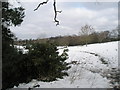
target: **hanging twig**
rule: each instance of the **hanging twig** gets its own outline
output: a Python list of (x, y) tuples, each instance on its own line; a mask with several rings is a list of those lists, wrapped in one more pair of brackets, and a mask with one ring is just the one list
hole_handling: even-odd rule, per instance
[[(55, 14), (54, 19), (54, 20), (56, 24), (56, 26), (59, 25), (59, 21), (57, 19), (57, 14), (63, 12), (61, 11), (57, 11), (56, 8), (56, 0), (54, 0), (54, 1), (53, 5)], [(41, 5), (46, 4), (47, 4), (49, 0), (46, 0), (46, 1), (39, 4), (36, 9), (33, 10), (36, 11)]]
[(57, 19), (57, 13), (61, 13), (63, 11), (57, 11), (56, 8), (56, 0), (54, 0), (53, 7), (54, 5), (54, 13), (55, 11), (54, 21), (56, 22), (56, 26), (59, 25), (59, 21)]
[(46, 1), (39, 4), (36, 9), (33, 10), (36, 11), (41, 5), (46, 4), (47, 4), (49, 0), (46, 0)]

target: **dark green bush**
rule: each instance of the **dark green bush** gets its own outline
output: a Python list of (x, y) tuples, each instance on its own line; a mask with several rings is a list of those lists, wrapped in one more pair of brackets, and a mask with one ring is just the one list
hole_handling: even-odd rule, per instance
[[(9, 48), (6, 54), (6, 51), (3, 51), (3, 55), (4, 53), (2, 60), (3, 58), (2, 63), (2, 83), (3, 89), (10, 88), (11, 88), (16, 85), (16, 86), (20, 84), (18, 83), (28, 82), (32, 79), (38, 76), (34, 76), (38, 74), (34, 74), (37, 72), (35, 67), (33, 63), (28, 55), (23, 55), (25, 54), (20, 53), (15, 49), (14, 48), (9, 46)], [(11, 51), (10, 49), (11, 47)]]
[(2, 81), (3, 89), (9, 88), (13, 88), (11, 87), (19, 85), (19, 83), (27, 83), (31, 81), (33, 79), (38, 79), (44, 81), (53, 81), (57, 79), (55, 78), (61, 78), (66, 75), (69, 75), (64, 71), (70, 68), (66, 65), (68, 65), (65, 61), (68, 57), (67, 53), (66, 52), (68, 51), (66, 48), (60, 56), (57, 50), (58, 50), (56, 45), (47, 43), (48, 44), (38, 44), (38, 43), (33, 45), (29, 48), (30, 52), (29, 50), (28, 54), (23, 54), (22, 52), (18, 52), (13, 46), (9, 46), (9, 44), (6, 49), (4, 49), (3, 54), (2, 60), (3, 58), (3, 64), (2, 69), (3, 67), (2, 74)]
[(61, 78), (65, 75), (67, 75), (67, 73), (65, 72), (62, 71), (65, 70), (66, 70), (70, 67), (67, 67), (67, 63), (65, 61), (68, 57), (67, 52), (66, 54), (67, 50), (64, 50), (62, 54), (63, 55), (59, 55), (59, 53), (56, 45), (54, 44), (47, 43), (43, 44), (35, 43), (37, 44), (33, 44), (29, 52), (29, 54), (31, 58), (34, 63), (35, 67), (36, 67), (39, 74), (39, 75), (38, 79), (44, 81), (53, 81), (57, 79), (55, 78)]

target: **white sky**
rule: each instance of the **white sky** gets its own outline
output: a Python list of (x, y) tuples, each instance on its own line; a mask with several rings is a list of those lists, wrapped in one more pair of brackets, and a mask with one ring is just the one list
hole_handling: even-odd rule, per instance
[[(20, 39), (26, 39), (35, 38), (33, 39), (39, 38), (52, 37), (60, 35), (71, 35), (76, 34), (76, 36), (79, 32), (81, 27), (82, 26), (86, 24), (92, 25), (95, 30), (98, 31), (110, 30), (115, 29), (118, 25), (118, 2), (98, 2), (100, 3), (92, 2), (58, 2), (57, 4), (57, 8), (58, 10), (62, 10), (62, 13), (58, 14), (58, 17), (57, 17), (60, 22), (60, 25), (58, 26), (55, 25), (53, 18), (54, 18), (53, 3), (54, 2), (49, 2), (49, 3), (40, 7), (37, 11), (33, 11), (37, 6), (40, 3), (38, 2), (21, 2), (21, 4), (25, 9), (25, 15), (26, 15), (22, 24), (18, 27), (11, 27), (12, 32)], [(43, 1), (45, 0), (41, 0)]]

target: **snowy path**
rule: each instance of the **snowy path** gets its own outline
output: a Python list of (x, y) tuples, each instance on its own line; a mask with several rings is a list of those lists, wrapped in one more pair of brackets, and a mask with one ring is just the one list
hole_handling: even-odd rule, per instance
[[(49, 82), (43, 82), (34, 80), (27, 84), (25, 84), (23, 83), (18, 86), (18, 88), (27, 88), (31, 87), (31, 88), (35, 85), (40, 85), (39, 89), (40, 88), (110, 88), (112, 87), (110, 83), (111, 79), (107, 80), (109, 79), (105, 76), (109, 75), (110, 71), (114, 68), (118, 68), (118, 42), (107, 42), (109, 43), (96, 44), (92, 44), (87, 46), (73, 46), (69, 47), (68, 46), (69, 52), (68, 51), (69, 59), (65, 61), (69, 63), (70, 63), (71, 67), (68, 71), (69, 76), (68, 77), (64, 77), (64, 79), (58, 79), (57, 81)], [(63, 50), (61, 49), (58, 51), (60, 52)], [(16, 86), (15, 88), (17, 88)]]

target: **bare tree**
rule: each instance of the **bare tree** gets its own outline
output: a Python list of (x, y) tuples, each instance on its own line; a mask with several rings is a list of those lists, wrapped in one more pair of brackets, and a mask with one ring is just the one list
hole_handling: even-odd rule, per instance
[(80, 30), (79, 34), (85, 36), (85, 37), (86, 47), (87, 45), (89, 36), (88, 38), (88, 36), (94, 32), (94, 28), (90, 25), (89, 25), (85, 24), (87, 25), (81, 27), (81, 32)]
[(100, 43), (104, 41), (106, 38), (107, 40), (108, 34), (109, 36), (109, 31), (102, 31), (104, 32), (100, 32), (98, 36), (98, 39)]
[(118, 30), (118, 28), (114, 29), (110, 32), (110, 37), (113, 38), (118, 38), (118, 33), (119, 35)]
[[(57, 20), (57, 16), (59, 12), (60, 13), (63, 11), (58, 11), (56, 8), (56, 0), (54, 0), (53, 7), (54, 7), (54, 11), (55, 15), (54, 16), (54, 20), (56, 24), (56, 26), (59, 25), (59, 20)], [(47, 4), (49, 0), (44, 1), (46, 2), (39, 3), (39, 6), (38, 4), (37, 8), (34, 9), (34, 11), (38, 10), (38, 8), (42, 5)]]
[(81, 27), (81, 31), (80, 34), (85, 35), (89, 35), (94, 32), (94, 28), (90, 25), (89, 25), (85, 24), (87, 25)]

